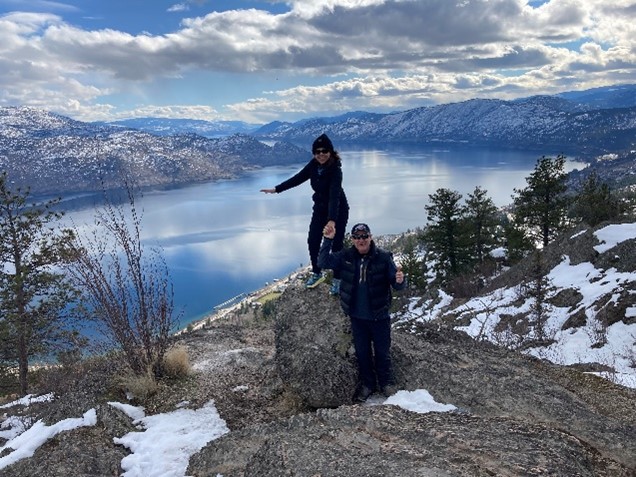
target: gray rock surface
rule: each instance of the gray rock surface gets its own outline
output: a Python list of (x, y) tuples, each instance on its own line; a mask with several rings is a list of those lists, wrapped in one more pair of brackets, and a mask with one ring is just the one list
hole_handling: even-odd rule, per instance
[(473, 340), (463, 333), (429, 325), (394, 330), (392, 351), (398, 387), (403, 390), (427, 389), (438, 402), (454, 404), (462, 413), (434, 413), (422, 415), (385, 405), (350, 406), (350, 387), (355, 381), (337, 377), (352, 361), (346, 351), (346, 320), (340, 315), (337, 301), (329, 298), (324, 287), (308, 291), (300, 285), (289, 287), (281, 299), (276, 318), (276, 365), (285, 387), (297, 392), (304, 403), (314, 403), (320, 398), (311, 389), (314, 382), (328, 398), (331, 407), (341, 399), (338, 409), (324, 409), (238, 430), (210, 443), (190, 461), (189, 474), (196, 476), (317, 476), (463, 476), (498, 475), (629, 476), (636, 472), (636, 409), (633, 405), (636, 393), (598, 378)]
[[(393, 333), (393, 352), (398, 384), (401, 389), (427, 389), (438, 402), (451, 403), (476, 415), (487, 417), (507, 417), (540, 424), (570, 433), (629, 466), (636, 467), (636, 419), (635, 392), (592, 375), (588, 375), (482, 342), (475, 341), (463, 333), (422, 324), (406, 333), (399, 330)], [(612, 395), (611, 404), (602, 397)]]
[[(143, 404), (148, 415), (173, 411), (182, 401), (195, 410), (212, 399), (231, 432), (208, 444), (190, 459), (187, 475), (199, 477), (287, 476), (310, 477), (416, 476), (420, 477), (533, 476), (630, 477), (636, 475), (636, 392), (570, 368), (556, 366), (471, 339), (462, 333), (429, 325), (395, 329), (393, 336), (394, 367), (400, 390), (427, 389), (438, 402), (459, 406), (462, 412), (420, 414), (389, 405), (351, 405), (350, 401), (356, 379), (345, 319), (325, 285), (306, 291), (299, 280), (288, 287), (277, 303), (274, 321), (238, 314), (178, 338), (187, 347), (193, 368), (192, 376), (175, 382), (162, 382), (156, 395)], [(93, 407), (97, 412), (97, 425), (58, 434), (35, 452), (34, 456), (0, 470), (0, 477), (96, 477), (121, 475), (121, 461), (129, 450), (112, 442), (134, 428), (129, 418), (106, 402), (125, 400), (112, 385), (118, 370), (105, 367), (97, 377), (82, 369), (74, 382), (60, 375), (40, 392), (55, 392), (60, 398), (23, 409), (11, 408), (2, 411), (44, 420), (48, 425), (68, 417), (79, 417)], [(329, 406), (312, 406), (329, 395)]]
[(634, 474), (631, 470), (607, 458), (583, 441), (561, 430), (522, 420), (501, 417), (495, 418), (440, 413), (416, 414), (391, 405), (374, 406), (346, 406), (336, 409), (324, 409), (292, 418), (231, 433), (213, 442), (203, 451), (191, 459), (188, 473), (196, 477), (215, 477), (220, 474), (226, 477), (277, 477), (281, 476), (362, 477), (410, 476), (427, 477), (536, 476), (626, 477)]

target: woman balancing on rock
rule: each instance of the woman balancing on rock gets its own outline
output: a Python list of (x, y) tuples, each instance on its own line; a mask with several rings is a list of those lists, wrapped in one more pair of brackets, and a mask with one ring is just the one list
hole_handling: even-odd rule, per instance
[[(349, 205), (342, 184), (343, 177), (341, 165), (341, 158), (326, 134), (322, 134), (313, 143), (312, 148), (313, 158), (295, 175), (273, 188), (261, 189), (261, 192), (270, 194), (282, 192), (297, 186), (309, 180), (313, 191), (313, 210), (308, 233), (308, 246), (312, 270), (312, 274), (306, 284), (306, 288), (313, 288), (324, 279), (321, 269), (317, 264), (318, 253), (321, 243), (324, 229), (335, 231), (332, 247), (332, 251), (336, 252), (343, 248), (344, 236), (349, 214)], [(330, 294), (335, 295), (339, 294), (340, 278), (339, 272), (334, 274)]]

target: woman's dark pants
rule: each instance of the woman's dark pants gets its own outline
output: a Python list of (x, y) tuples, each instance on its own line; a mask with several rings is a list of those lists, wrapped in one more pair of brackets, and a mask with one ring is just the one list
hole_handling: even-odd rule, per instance
[[(327, 209), (314, 209), (309, 227), (308, 238), (308, 246), (311, 264), (313, 273), (320, 273), (321, 269), (317, 263), (318, 254), (322, 240), (323, 234), (323, 230), (327, 222)], [(342, 207), (336, 221), (336, 233), (333, 240), (331, 252), (337, 252), (343, 249), (344, 238), (349, 214), (349, 207)], [(334, 271), (334, 278), (340, 279), (340, 272)]]

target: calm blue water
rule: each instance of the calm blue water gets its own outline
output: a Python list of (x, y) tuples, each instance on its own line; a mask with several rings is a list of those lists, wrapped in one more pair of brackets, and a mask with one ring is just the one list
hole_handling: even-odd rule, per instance
[[(300, 266), (309, 264), (305, 238), (311, 211), (311, 191), (309, 183), (278, 195), (268, 195), (258, 192), (262, 188), (273, 187), (299, 170), (303, 163), (287, 167), (271, 167), (252, 172), (237, 180), (202, 184), (166, 191), (146, 192), (136, 205), (143, 210), (142, 239), (149, 244), (161, 246), (174, 283), (176, 307), (183, 312), (182, 326), (202, 317), (219, 304), (241, 293), (254, 291), (273, 279), (285, 276)], [(485, 188), (498, 206), (509, 204), (514, 188), (523, 188), (540, 155), (535, 153), (485, 150), (457, 149), (392, 148), (385, 150), (342, 149), (344, 185), (351, 207), (349, 227), (359, 220), (368, 223), (374, 234), (397, 233), (425, 225), (426, 217), (424, 208), (429, 196), (439, 188), (450, 188), (466, 196), (478, 185)], [(66, 215), (77, 224), (92, 223), (93, 207), (69, 211)], [(583, 164), (567, 163), (568, 171)]]

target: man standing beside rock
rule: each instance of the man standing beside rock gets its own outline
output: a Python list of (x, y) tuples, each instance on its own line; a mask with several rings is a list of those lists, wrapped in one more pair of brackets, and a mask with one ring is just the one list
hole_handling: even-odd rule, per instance
[(390, 357), (391, 331), (389, 311), (392, 297), (390, 289), (401, 290), (406, 286), (403, 272), (393, 261), (392, 254), (377, 247), (372, 238), (369, 226), (363, 223), (357, 223), (351, 230), (353, 246), (334, 253), (331, 250), (335, 229), (326, 226), (323, 231), (324, 238), (319, 252), (318, 263), (320, 267), (341, 272), (340, 303), (345, 314), (350, 317), (354, 344), (358, 363), (361, 384), (355, 396), (356, 401), (363, 402), (378, 389), (387, 397), (393, 393), (394, 383)]

